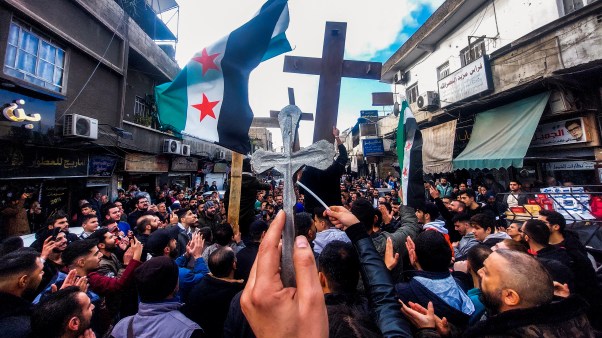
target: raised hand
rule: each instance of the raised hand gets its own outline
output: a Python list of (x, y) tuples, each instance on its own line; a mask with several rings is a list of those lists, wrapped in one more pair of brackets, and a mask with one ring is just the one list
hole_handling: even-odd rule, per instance
[(317, 270), (312, 250), (305, 236), (298, 236), (295, 240), (293, 256), (293, 262), (296, 275), (296, 288), (283, 286), (280, 276), (280, 264), (282, 245), (280, 241), (285, 221), (285, 213), (281, 210), (271, 224), (264, 238), (261, 243), (257, 257), (251, 270), (248, 282), (241, 296), (241, 308), (256, 336), (260, 338), (267, 337), (328, 337), (328, 319), (323, 295), (317, 274)]
[(395, 253), (392, 241), (390, 237), (387, 237), (384, 259), (385, 264), (388, 270), (393, 270), (397, 265), (399, 261), (399, 253)]
[(142, 243), (141, 243), (134, 237), (131, 242), (130, 248), (132, 249), (133, 255), (132, 259), (134, 259), (140, 261), (143, 247)]
[(40, 258), (44, 260), (46, 260), (57, 244), (55, 240), (52, 239), (52, 236), (49, 236), (44, 242)]
[(411, 265), (415, 267), (417, 260), (417, 258), (415, 250), (415, 244), (410, 236), (409, 235), (406, 239), (406, 246)]
[(325, 209), (324, 216), (328, 216), (331, 223), (340, 229), (345, 230), (350, 226), (359, 223), (358, 218), (345, 208), (341, 206), (331, 206), (326, 211)]

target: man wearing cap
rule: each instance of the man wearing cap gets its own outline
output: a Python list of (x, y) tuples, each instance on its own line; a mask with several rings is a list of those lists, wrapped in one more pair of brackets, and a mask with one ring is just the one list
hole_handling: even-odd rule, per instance
[(178, 216), (178, 222), (177, 227), (179, 230), (179, 235), (177, 239), (178, 243), (178, 256), (184, 255), (186, 247), (188, 243), (192, 237), (192, 228), (195, 227), (198, 220), (198, 216), (192, 212), (193, 211), (187, 208), (183, 208), (176, 211), (176, 215)]
[[(190, 289), (200, 281), (209, 271), (205, 261), (202, 257), (202, 253), (204, 248), (204, 240), (200, 234), (193, 235), (192, 239), (185, 247), (185, 255), (179, 255), (177, 248), (177, 241), (180, 234), (179, 228), (174, 226), (163, 229), (159, 229), (152, 233), (147, 240), (146, 248), (149, 255), (153, 257), (168, 257), (175, 260), (179, 272), (179, 290), (178, 294), (181, 300), (185, 300)], [(191, 257), (194, 261), (194, 267), (188, 270), (187, 266)]]
[(214, 232), (217, 226), (217, 225), (221, 223), (221, 219), (219, 213), (219, 204), (212, 200), (210, 200), (205, 202), (203, 212), (199, 213), (198, 218), (199, 228), (206, 227), (210, 227)]
[[(162, 256), (152, 258), (139, 267), (135, 275), (140, 301), (139, 310), (136, 315), (124, 318), (117, 323), (111, 334), (114, 338), (137, 337), (165, 337), (178, 338), (201, 337), (203, 333), (201, 327), (182, 314), (179, 310), (182, 305), (176, 298), (178, 287), (178, 265), (169, 257)], [(158, 232), (164, 230), (157, 230), (151, 238)]]

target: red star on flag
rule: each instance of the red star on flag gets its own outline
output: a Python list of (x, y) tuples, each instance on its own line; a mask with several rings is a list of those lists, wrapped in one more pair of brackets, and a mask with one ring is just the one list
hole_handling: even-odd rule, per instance
[(201, 123), (205, 117), (209, 116), (215, 119), (216, 118), (213, 109), (220, 101), (209, 101), (205, 94), (203, 94), (203, 100), (201, 104), (192, 105), (192, 107), (196, 108), (196, 109), (200, 110), (201, 113), (200, 118)]
[(403, 172), (403, 176), (406, 177), (408, 176), (408, 172), (407, 168), (404, 168)]
[(406, 150), (410, 150), (411, 146), (412, 148), (412, 143), (408, 141), (406, 144), (405, 149)]
[(193, 60), (202, 64), (202, 75), (204, 76), (208, 70), (212, 69), (219, 70), (214, 60), (220, 53), (213, 54), (209, 56), (205, 47), (202, 51), (202, 55), (199, 57), (194, 57)]

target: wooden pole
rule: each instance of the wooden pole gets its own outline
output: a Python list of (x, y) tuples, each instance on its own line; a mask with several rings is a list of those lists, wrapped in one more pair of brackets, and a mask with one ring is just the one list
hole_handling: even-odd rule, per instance
[(232, 226), (236, 235), (239, 231), (239, 225), (240, 203), (241, 194), (242, 174), (242, 169), (243, 155), (236, 152), (232, 152), (232, 163), (231, 172), (230, 191), (229, 198), (228, 217), (228, 221)]

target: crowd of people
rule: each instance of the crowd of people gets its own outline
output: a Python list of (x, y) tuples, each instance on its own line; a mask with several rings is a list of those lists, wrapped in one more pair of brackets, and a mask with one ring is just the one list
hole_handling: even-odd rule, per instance
[[(565, 218), (559, 212), (542, 210), (537, 219), (509, 224), (500, 216), (502, 209), (523, 203), (520, 182), (510, 181), (509, 194), (497, 197), (505, 188), (487, 181), (475, 191), (461, 184), (456, 191), (445, 178), (425, 184), (425, 200), (416, 209), (404, 205), (398, 181), (393, 174), (383, 179), (355, 178), (341, 174), (339, 157), (328, 174), (313, 176), (311, 171), (297, 176), (309, 186), (328, 186), (328, 210), (318, 204), (309, 194), (296, 188), (297, 202), (292, 210), (283, 210), (283, 181), (261, 180), (252, 175), (249, 160), (244, 162), (238, 227), (227, 223), (228, 196), (220, 196), (216, 185), (203, 185), (196, 190), (160, 187), (153, 193), (140, 192), (134, 185), (112, 201), (95, 193), (90, 200), (82, 200), (73, 216), (58, 212), (48, 216), (36, 232), (36, 241), (25, 248), (19, 232), (10, 234), (0, 245), (0, 336), (15, 337), (446, 337), (596, 337), (602, 326), (602, 292), (596, 270), (579, 238), (568, 229)], [(285, 222), (285, 213), (294, 213), (296, 236), (293, 257), (297, 287), (284, 287), (280, 277), (281, 235)], [(70, 227), (83, 227), (79, 235), (70, 232)]]

